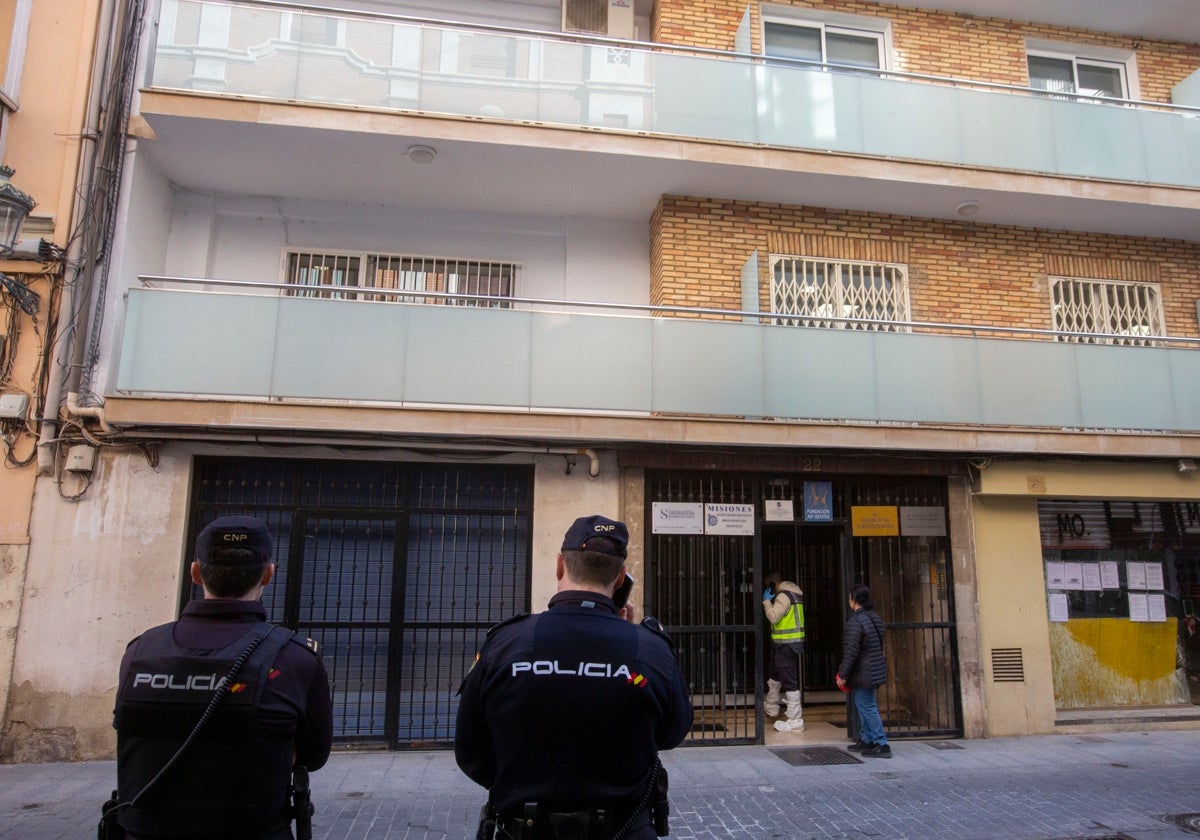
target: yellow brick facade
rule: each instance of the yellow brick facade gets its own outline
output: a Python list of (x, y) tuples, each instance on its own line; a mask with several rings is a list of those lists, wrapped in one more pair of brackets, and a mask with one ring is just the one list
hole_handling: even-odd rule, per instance
[[(890, 20), (893, 46), (892, 70), (1021, 86), (1027, 86), (1026, 39), (1035, 39), (1131, 51), (1135, 59), (1140, 79), (1140, 99), (1153, 102), (1170, 102), (1170, 89), (1200, 67), (1200, 45), (1150, 40), (1070, 28), (848, 0), (781, 0), (768, 5), (806, 9)], [(652, 21), (653, 39), (665, 43), (728, 50), (734, 49), (734, 37), (747, 7), (745, 0), (656, 0)], [(761, 51), (761, 4), (750, 4), (752, 43), (755, 52)]]
[(760, 254), (759, 297), (761, 310), (770, 312), (768, 256), (772, 253), (907, 264), (912, 319), (918, 321), (1038, 329), (1052, 328), (1048, 276), (1066, 276), (1160, 284), (1167, 334), (1197, 338), (1196, 302), (1200, 299), (1200, 245), (1179, 241), (1009, 227), (825, 209), (665, 195), (651, 219), (651, 303), (666, 306), (687, 306), (736, 310), (741, 308), (741, 271), (756, 249)]

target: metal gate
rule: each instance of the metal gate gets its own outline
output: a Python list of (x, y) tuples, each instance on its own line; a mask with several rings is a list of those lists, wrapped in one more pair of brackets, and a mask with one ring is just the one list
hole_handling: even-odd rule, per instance
[[(847, 613), (846, 596), (853, 583), (868, 583), (886, 625), (891, 680), (878, 696), (889, 737), (926, 736), (957, 737), (961, 732), (948, 535), (912, 537), (851, 537), (851, 507), (863, 505), (946, 509), (946, 481), (935, 478), (906, 479), (821, 476), (772, 477), (736, 474), (647, 472), (647, 523), (654, 502), (753, 504), (758, 515), (754, 537), (648, 534), (646, 556), (648, 610), (666, 624), (675, 638), (696, 709), (692, 742), (744, 743), (762, 741), (764, 730), (760, 701), (766, 678), (767, 632), (761, 609), (762, 578), (767, 570), (776, 567), (805, 591), (806, 635), (803, 681), (806, 697), (825, 695), (835, 703), (834, 713), (842, 725), (850, 725), (833, 679), (841, 659), (841, 632)], [(833, 522), (811, 523), (802, 521), (800, 489), (814, 478), (829, 482), (833, 491)], [(786, 522), (763, 521), (763, 502), (769, 499), (794, 501), (797, 519)]]
[[(669, 627), (694, 704), (692, 742), (754, 743), (762, 738), (762, 720), (755, 713), (762, 645), (759, 598), (761, 575), (755, 570), (753, 537), (688, 535), (649, 535), (646, 554), (648, 611)], [(736, 477), (647, 474), (647, 501), (730, 503), (754, 502), (754, 482)]]
[(193, 535), (211, 519), (227, 514), (255, 515), (267, 521), (275, 540), (276, 582), (263, 593), (269, 618), (319, 640), (333, 688), (335, 737), (341, 741), (384, 743), (388, 746), (445, 747), (452, 745), (457, 689), (490, 625), (529, 609), (532, 475), (528, 467), (198, 458), (189, 533)]

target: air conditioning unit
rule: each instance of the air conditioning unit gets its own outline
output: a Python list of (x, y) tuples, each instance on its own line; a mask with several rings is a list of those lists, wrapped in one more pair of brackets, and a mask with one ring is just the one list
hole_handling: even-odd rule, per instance
[(634, 36), (634, 0), (562, 0), (562, 30), (566, 32), (583, 33), (627, 40), (632, 40)]

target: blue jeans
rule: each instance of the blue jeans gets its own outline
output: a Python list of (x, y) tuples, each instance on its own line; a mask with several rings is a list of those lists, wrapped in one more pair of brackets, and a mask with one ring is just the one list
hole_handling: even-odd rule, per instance
[(878, 708), (875, 688), (852, 688), (852, 695), (858, 713), (860, 724), (860, 740), (867, 744), (887, 744), (887, 742)]

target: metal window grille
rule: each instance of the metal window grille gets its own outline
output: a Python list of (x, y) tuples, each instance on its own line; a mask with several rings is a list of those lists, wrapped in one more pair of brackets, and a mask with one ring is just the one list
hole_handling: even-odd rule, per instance
[(1060, 335), (1058, 340), (1067, 342), (1135, 345), (1148, 345), (1153, 342), (1148, 337), (1164, 335), (1164, 327), (1160, 291), (1157, 285), (1060, 277), (1051, 279), (1051, 289), (1053, 328), (1057, 331), (1084, 335)]
[[(824, 327), (882, 331), (910, 331), (901, 322), (909, 321), (909, 305), (906, 267), (904, 265), (772, 255), (771, 310), (777, 314), (794, 314), (801, 317), (785, 319), (780, 322), (790, 326)], [(860, 321), (835, 319), (865, 319)]]
[[(485, 261), (375, 254), (347, 255), (307, 252), (288, 252), (286, 283), (307, 288), (291, 292), (297, 296), (374, 300), (397, 300), (495, 308), (510, 308), (519, 268), (516, 264)], [(357, 291), (344, 291), (348, 289), (382, 289), (432, 292), (431, 296), (400, 298)], [(436, 293), (447, 293), (480, 295), (496, 299), (462, 301), (439, 297)]]
[(295, 252), (287, 254), (287, 283), (312, 288), (293, 292), (295, 296), (331, 298), (344, 298), (346, 294), (334, 290), (349, 287), (360, 286), (360, 259), (356, 256), (336, 254)]

